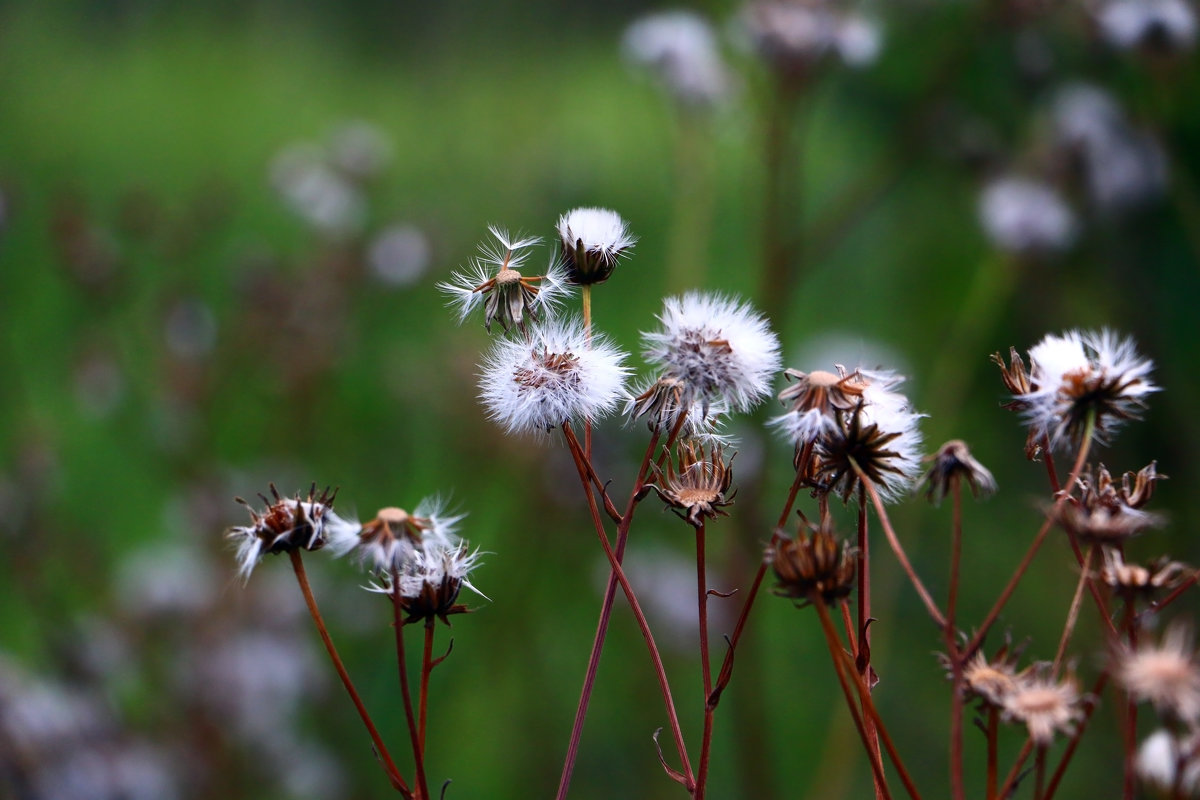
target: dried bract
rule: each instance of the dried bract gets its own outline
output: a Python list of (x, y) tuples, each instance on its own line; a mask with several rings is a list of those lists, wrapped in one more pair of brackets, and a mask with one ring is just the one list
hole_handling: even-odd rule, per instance
[(847, 598), (854, 588), (858, 570), (858, 552), (844, 540), (838, 540), (830, 530), (818, 529), (807, 535), (802, 531), (793, 539), (782, 539), (766, 550), (766, 559), (772, 566), (778, 579), (774, 590), (776, 594), (802, 601), (800, 605), (807, 605), (819, 599), (826, 604), (833, 604)]
[(664, 502), (690, 524), (697, 528), (702, 526), (705, 520), (727, 515), (723, 508), (732, 504), (735, 491), (730, 492), (733, 474), (731, 469), (732, 457), (726, 462), (723, 456), (723, 448), (718, 445), (711, 448), (707, 456), (703, 446), (694, 442), (682, 442), (678, 448), (678, 464), (674, 466), (668, 458), (665, 472), (652, 464), (655, 474), (651, 486)]
[(1152, 462), (1135, 476), (1127, 472), (1118, 487), (1107, 470), (1101, 465), (1094, 473), (1081, 475), (1076, 482), (1081, 492), (1078, 498), (1072, 497), (1057, 506), (1054, 514), (1055, 522), (1087, 544), (1116, 545), (1162, 523), (1161, 516), (1139, 509), (1152, 497), (1154, 485), (1159, 477)]
[(1184, 564), (1161, 557), (1150, 562), (1145, 566), (1127, 563), (1119, 550), (1105, 548), (1104, 553), (1104, 565), (1100, 572), (1100, 578), (1118, 595), (1124, 598), (1127, 603), (1132, 603), (1138, 600), (1152, 601), (1161, 590), (1172, 588), (1180, 583), (1184, 572), (1188, 569)]

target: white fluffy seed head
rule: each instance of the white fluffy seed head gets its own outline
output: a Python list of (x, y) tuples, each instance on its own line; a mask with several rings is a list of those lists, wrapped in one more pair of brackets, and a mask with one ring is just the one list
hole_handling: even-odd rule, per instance
[(661, 330), (643, 333), (644, 354), (647, 360), (686, 384), (690, 400), (706, 407), (718, 403), (728, 406), (732, 411), (746, 412), (769, 395), (771, 379), (780, 368), (779, 342), (766, 319), (749, 305), (720, 295), (694, 292), (666, 299), (663, 312), (659, 316)]
[(637, 238), (629, 232), (628, 225), (614, 210), (592, 207), (580, 207), (567, 212), (560, 217), (556, 226), (561, 242), (564, 266), (572, 282), (582, 285), (600, 283), (608, 279), (618, 262), (636, 242)]
[(1048, 253), (1064, 250), (1074, 241), (1077, 229), (1075, 215), (1058, 193), (1046, 183), (1029, 179), (1009, 176), (995, 180), (987, 185), (980, 195), (978, 211), (982, 227), (993, 244), (1001, 250), (1022, 254)]
[(1125, 420), (1138, 418), (1148, 395), (1160, 389), (1148, 379), (1154, 362), (1140, 357), (1132, 340), (1121, 337), (1109, 330), (1083, 332), (1069, 331), (1061, 335), (1048, 335), (1029, 351), (1032, 391), (1020, 398), (1025, 404), (1025, 415), (1036, 434), (1049, 436), (1052, 444), (1057, 445), (1081, 435), (1088, 415), (1095, 416), (1094, 435), (1101, 442)]
[(624, 366), (625, 354), (601, 335), (593, 335), (589, 342), (580, 323), (577, 319), (549, 320), (531, 327), (526, 338), (498, 340), (485, 361), (480, 383), (480, 396), (490, 416), (510, 433), (548, 431), (572, 419), (597, 420), (613, 410), (623, 395), (623, 386), (630, 371)]
[(672, 97), (685, 106), (695, 108), (711, 107), (720, 103), (729, 95), (732, 84), (719, 50), (716, 37), (710, 24), (702, 17), (692, 12), (676, 10), (649, 14), (637, 20), (626, 29), (622, 39), (622, 52), (627, 61), (636, 66), (650, 70)]

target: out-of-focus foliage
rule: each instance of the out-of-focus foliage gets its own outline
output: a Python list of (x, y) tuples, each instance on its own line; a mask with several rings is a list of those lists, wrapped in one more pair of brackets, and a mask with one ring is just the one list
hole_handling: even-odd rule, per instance
[[(233, 495), (338, 485), (337, 509), (362, 515), (443, 492), (468, 513), (462, 533), (487, 553), (473, 580), (491, 600), (453, 619), (454, 653), (434, 672), (428, 753), (431, 783), (454, 780), (447, 797), (548, 797), (555, 788), (606, 573), (565, 454), (556, 441), (505, 437), (475, 401), (482, 325), (456, 326), (434, 284), (468, 261), (490, 222), (550, 239), (558, 214), (579, 204), (617, 208), (640, 242), (593, 299), (596, 324), (632, 352), (668, 292), (701, 287), (749, 296), (772, 313), (788, 366), (829, 369), (835, 359), (904, 371), (931, 446), (961, 436), (996, 476), (1001, 493), (968, 511), (962, 619), (980, 618), (1038, 525), (1045, 472), (1023, 458), (1024, 433), (986, 356), (1067, 328), (1108, 326), (1132, 335), (1159, 367), (1148, 414), (1095, 456), (1117, 473), (1153, 460), (1170, 476), (1155, 501), (1171, 523), (1135, 543), (1136, 554), (1200, 562), (1190, 490), (1200, 479), (1200, 375), (1195, 371), (1200, 264), (1200, 76), (1194, 50), (1118, 46), (1079, 4), (916, 1), (866, 8), (882, 26), (878, 60), (851, 68), (826, 58), (788, 104), (737, 30), (740, 8), (707, 3), (729, 71), (720, 102), (676, 103), (622, 59), (622, 32), (644, 9), (633, 3), (558, 8), (558, 4), (220, 3), (205, 9), (137, 2), (0, 4), (0, 711), (0, 741), (20, 741), (16, 757), (0, 749), (0, 786), (26, 797), (380, 797), (387, 789), (359, 726), (326, 664), (283, 559), (267, 558), (244, 587), (220, 532), (245, 518)], [(712, 797), (862, 797), (870, 785), (813, 620), (768, 597), (757, 609), (717, 721)], [(618, 603), (571, 797), (681, 797), (659, 768), (650, 736), (664, 721), (640, 638)], [(892, 563), (880, 558), (876, 592), (877, 698), (920, 782), (942, 785), (948, 694), (933, 651), (942, 645)], [(398, 755), (405, 752), (386, 601), (365, 592), (354, 564), (313, 558), (310, 571), (350, 670)], [(711, 525), (714, 588), (744, 587), (769, 531), (747, 521), (773, 518), (788, 483), (791, 452), (746, 420), (735, 474), (741, 523)], [(671, 593), (690, 542), (648, 507), (631, 543), (630, 575), (646, 588), (681, 698), (700, 696), (689, 618)], [(1048, 658), (1077, 574), (1064, 541), (1052, 538), (1002, 621)], [(788, 112), (782, 148), (795, 154), (781, 181), (787, 282), (762, 288), (770, 119)], [(896, 510), (896, 525), (937, 595), (944, 594), (948, 516), (913, 500)], [(1062, 796), (1110, 796), (1121, 758), (1114, 711), (1104, 708)], [(596, 433), (597, 458), (620, 482), (635, 472), (642, 429), (609, 420)], [(995, 181), (1016, 176), (1041, 192), (995, 196)], [(728, 631), (737, 600), (714, 602), (714, 631)], [(698, 729), (700, 702), (681, 701), (684, 727)], [(1079, 635), (1099, 655), (1102, 640), (1094, 623)], [(43, 784), (16, 783), (44, 761)]]

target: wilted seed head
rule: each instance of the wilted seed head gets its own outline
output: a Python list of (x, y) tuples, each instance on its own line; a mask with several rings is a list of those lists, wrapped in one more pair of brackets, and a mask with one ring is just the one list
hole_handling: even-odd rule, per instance
[(1100, 572), (1101, 579), (1117, 594), (1124, 598), (1127, 603), (1133, 603), (1138, 600), (1151, 601), (1160, 590), (1172, 588), (1180, 583), (1183, 572), (1188, 569), (1184, 564), (1170, 560), (1166, 557), (1159, 557), (1145, 566), (1125, 562), (1123, 555), (1118, 549), (1104, 548), (1104, 565)]
[(590, 207), (573, 209), (560, 217), (557, 224), (557, 230), (560, 237), (562, 259), (569, 280), (576, 285), (588, 285), (602, 283), (610, 277), (618, 262), (637, 241), (636, 237), (630, 234), (627, 223), (613, 210)]
[(1012, 691), (1003, 701), (1002, 708), (1005, 720), (1024, 722), (1034, 743), (1040, 747), (1050, 744), (1056, 731), (1068, 735), (1073, 733), (1075, 725), (1083, 715), (1082, 699), (1077, 682), (1073, 676), (1068, 676), (1061, 681), (1055, 679), (1048, 665), (1039, 665), (1020, 674)]
[(1144, 642), (1137, 647), (1121, 646), (1115, 656), (1114, 676), (1137, 700), (1152, 703), (1160, 714), (1169, 720), (1182, 722), (1194, 727), (1200, 719), (1200, 669), (1194, 649), (1192, 633), (1185, 627), (1177, 624), (1168, 628), (1160, 646)]
[[(1023, 360), (1015, 347), (1010, 347), (1009, 356), (1009, 365), (1005, 363), (1003, 356), (999, 352), (992, 354), (991, 360), (1000, 367), (1003, 381), (1009, 392), (1013, 395), (1013, 399), (1002, 404), (1003, 409), (1026, 413), (1031, 407), (1031, 403), (1025, 398), (1035, 390)], [(1026, 458), (1032, 461), (1039, 459), (1043, 450), (1042, 438), (1038, 430), (1030, 426), (1025, 446)]]
[(925, 459), (933, 464), (921, 479), (920, 483), (926, 485), (926, 496), (932, 502), (937, 503), (950, 492), (953, 486), (964, 479), (970, 487), (974, 496), (988, 495), (996, 491), (996, 484), (991, 472), (972, 456), (966, 443), (961, 440), (951, 440), (946, 443), (934, 454)]
[(820, 370), (806, 373), (790, 368), (784, 371), (785, 378), (792, 382), (778, 394), (778, 399), (789, 408), (786, 413), (771, 420), (770, 424), (779, 429), (799, 448), (822, 434), (835, 428), (837, 413), (853, 409), (861, 399), (868, 382), (858, 370), (848, 373), (842, 365), (835, 365), (838, 374)]
[(712, 446), (707, 456), (703, 445), (693, 442), (682, 442), (678, 448), (678, 463), (675, 467), (668, 458), (665, 473), (655, 465), (652, 487), (662, 500), (682, 518), (695, 527), (701, 527), (705, 520), (727, 515), (723, 508), (731, 504), (736, 491), (729, 492), (733, 475), (731, 467), (733, 456), (727, 463), (723, 457), (723, 448), (719, 445)]
[(443, 501), (436, 497), (423, 500), (412, 514), (398, 506), (379, 509), (374, 519), (363, 524), (358, 536), (337, 544), (335, 551), (338, 556), (353, 550), (362, 564), (377, 572), (384, 573), (405, 563), (415, 550), (429, 544), (448, 544), (456, 540), (453, 532), (462, 515), (446, 513)]
[(917, 425), (920, 416), (909, 409), (905, 398), (897, 393), (881, 390), (878, 394), (867, 393), (853, 411), (839, 413), (836, 428), (817, 439), (813, 459), (813, 476), (819, 490), (837, 494), (845, 503), (860, 484), (859, 470), (870, 481), (885, 502), (899, 499), (910, 489), (919, 469), (920, 432)]
[(682, 415), (688, 414), (693, 424), (703, 423), (703, 418), (699, 420), (691, 419), (693, 411), (702, 413), (701, 409), (690, 406), (687, 401), (688, 391), (685, 382), (670, 374), (665, 374), (638, 394), (627, 399), (625, 411), (632, 421), (646, 417), (650, 429), (665, 432), (672, 431)]
[(320, 549), (330, 542), (340, 542), (357, 534), (359, 527), (356, 522), (343, 520), (331, 508), (337, 491), (326, 488), (320, 495), (316, 495), (316, 484), (311, 487), (305, 500), (301, 500), (299, 493), (293, 498), (281, 497), (272, 483), (270, 489), (272, 499), (259, 495), (267, 507), (261, 512), (255, 511), (242, 497), (235, 500), (248, 508), (252, 521), (250, 525), (234, 527), (228, 530), (227, 537), (237, 542), (237, 558), (241, 574), (247, 578), (262, 554), (276, 554), (301, 549), (312, 551)]
[(423, 620), (430, 626), (437, 618), (449, 625), (448, 615), (468, 612), (470, 608), (457, 602), (463, 585), (482, 595), (470, 582), (469, 575), (478, 563), (479, 551), (470, 551), (466, 542), (449, 543), (427, 541), (420, 547), (412, 550), (401, 564), (395, 565), (390, 571), (380, 573), (381, 582), (367, 588), (399, 600), (402, 610), (406, 613), (405, 624)]
[(848, 597), (855, 585), (858, 567), (858, 552), (848, 542), (838, 540), (828, 529), (816, 529), (808, 536), (801, 530), (795, 539), (781, 539), (768, 548), (765, 555), (775, 571), (778, 581), (774, 589), (776, 594), (798, 600), (800, 608), (819, 599), (826, 604), (833, 604)]
[(513, 327), (524, 330), (527, 319), (536, 320), (541, 310), (555, 307), (569, 291), (561, 265), (555, 260), (551, 261), (544, 275), (527, 277), (521, 271), (528, 249), (540, 242), (536, 237), (516, 238), (494, 226), (489, 229), (496, 242), (480, 244), (481, 255), (475, 259), (469, 271), (453, 274), (450, 281), (437, 284), (438, 288), (449, 297), (448, 303), (458, 308), (459, 322), (463, 321), (477, 305), (483, 304), (485, 326), (489, 332), (493, 322), (499, 322), (505, 332)]
[(1153, 463), (1139, 471), (1135, 479), (1131, 472), (1125, 474), (1119, 487), (1114, 483), (1108, 470), (1101, 465), (1093, 475), (1082, 474), (1076, 482), (1081, 492), (1079, 499), (1073, 497), (1055, 507), (1055, 522), (1088, 544), (1116, 545), (1151, 528), (1163, 524), (1160, 516), (1140, 509), (1152, 496), (1155, 482), (1159, 479)]
[(961, 691), (968, 696), (979, 698), (984, 704), (996, 708), (1002, 708), (1007, 700), (1017, 688), (1020, 675), (1015, 668), (1017, 659), (1015, 654), (998, 656), (990, 662), (982, 652), (977, 652), (973, 658), (963, 666)]

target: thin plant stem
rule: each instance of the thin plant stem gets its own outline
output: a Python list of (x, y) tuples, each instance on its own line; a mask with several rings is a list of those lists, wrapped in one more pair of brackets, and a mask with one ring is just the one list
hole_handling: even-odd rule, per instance
[(595, 529), (611, 568), (626, 597), (646, 644), (660, 687), (674, 740), (684, 772), (671, 775), (691, 792), (695, 785), (694, 774), (691, 767), (662, 658), (639, 602), (616, 556), (605, 532), (602, 519), (588, 480), (582, 449), (569, 424), (565, 423), (562, 428), (584, 489)]
[[(555, 800), (564, 800), (570, 784), (591, 696), (594, 686), (610, 620), (618, 582), (615, 573), (610, 571), (597, 628), (585, 674), (584, 682), (572, 727), (557, 794)], [(620, 515), (615, 553), (617, 560), (622, 562), (637, 496), (642, 487), (660, 437), (660, 431), (655, 427), (644, 455), (624, 513)]]
[(695, 789), (693, 793), (694, 800), (704, 800), (710, 756), (715, 707), (708, 701), (713, 689), (708, 637), (708, 593), (705, 558), (705, 527), (702, 521), (695, 529), (696, 544), (697, 593), (699, 640), (704, 700), (704, 711), (703, 734)]
[[(750, 612), (755, 602), (768, 568), (767, 562), (764, 558), (760, 563), (729, 639), (728, 647), (714, 687), (708, 695), (707, 705), (715, 709), (722, 693), (731, 679), (734, 658), (737, 646), (746, 624)], [(786, 524), (796, 497), (804, 479), (802, 472), (798, 470), (788, 494), (771, 539), (772, 546), (777, 543), (781, 535), (781, 531)], [(805, 446), (811, 448), (811, 444)]]
[[(969, 656), (977, 650), (986, 634), (1010, 598), (1045, 539), (1054, 522), (1055, 515), (1059, 507), (1066, 502), (1068, 495), (1061, 492), (1053, 505), (1046, 514), (1045, 518), (1025, 555), (968, 645), (963, 651), (963, 657)], [(1095, 421), (1094, 413), (1089, 415), (1085, 426), (1084, 437), (1067, 482), (1067, 486), (1073, 486), (1081, 472), (1089, 452)]]
[(1200, 569), (1196, 569), (1168, 594), (1162, 599), (1151, 604), (1141, 613), (1145, 615), (1157, 613), (1174, 602), (1189, 589), (1196, 585), (1200, 578)]
[[(870, 763), (875, 785), (885, 799), (891, 797), (883, 772), (878, 748), (873, 746), (865, 726), (863, 717), (860, 713), (842, 666), (842, 646), (838, 638), (824, 600), (818, 595), (813, 600), (831, 656), (836, 675), (846, 700), (848, 708), (856, 727)], [(852, 667), (846, 671), (853, 671)]]
[(998, 761), (998, 724), (999, 712), (995, 707), (989, 705), (987, 713), (987, 756), (986, 779), (986, 800), (996, 800)]
[(1025, 762), (1032, 751), (1033, 747), (1033, 743), (1032, 739), (1027, 738), (1014, 763), (996, 796), (1002, 800), (1009, 797), (1012, 790), (1017, 779), (1020, 775)]
[(416, 800), (430, 800), (424, 769), (424, 754), (415, 717), (408, 676), (403, 631), (405, 624), (403, 616), (402, 599), (400, 592), (400, 580), (398, 570), (393, 566), (391, 574), (391, 596), (393, 608), (393, 624), (395, 635), (398, 673), (409, 736), (414, 758), (416, 778)]
[[(1124, 736), (1124, 773), (1123, 800), (1131, 800), (1134, 794), (1135, 776), (1136, 738), (1138, 710), (1136, 700), (1131, 693), (1126, 692), (1126, 722)], [(1128, 638), (1128, 643), (1131, 649), (1136, 650), (1138, 639), (1138, 620), (1133, 603), (1127, 597), (1123, 617), (1123, 627)]]
[(1088, 580), (1088, 575), (1097, 548), (1093, 545), (1089, 549), (1066, 619), (1052, 668), (1053, 674), (1057, 675), (1062, 666), (1068, 644), (1076, 626), (1083, 595), (1083, 589)]
[(1035, 758), (1035, 781), (1034, 800), (1043, 800), (1044, 796), (1046, 747), (1043, 744), (1037, 747)]
[(952, 679), (950, 751), (951, 792), (953, 800), (965, 800), (965, 789), (963, 771), (963, 697), (961, 689), (963, 663), (957, 653), (957, 634), (955, 622), (961, 559), (962, 508), (961, 479), (957, 474), (951, 477), (951, 490), (953, 502), (953, 515), (951, 561), (948, 597), (946, 611), (945, 638), (951, 665)]
[(412, 797), (412, 793), (397, 768), (349, 676), (327, 630), (308, 581), (305, 568), (299, 551), (293, 549), (289, 554), (294, 572), (308, 609), (329, 657), (340, 679), (372, 741), (378, 757), (393, 787), (405, 797)]
[(942, 613), (912, 566), (891, 524), (881, 499), (871, 480), (862, 470), (855, 460), (851, 459), (851, 463), (859, 478), (861, 487), (870, 498), (879, 518), (886, 537), (902, 568), (917, 592), (931, 618), (940, 629), (945, 630), (947, 626), (946, 618)]
[(1109, 678), (1106, 670), (1099, 675), (1088, 696), (1083, 716), (1066, 746), (1058, 764), (1046, 788), (1044, 800), (1051, 800), (1080, 742), (1095, 709), (1098, 705), (1098, 698), (1105, 687)]
[[(871, 664), (870, 637), (869, 633), (871, 604), (869, 557), (868, 519), (864, 486), (860, 484), (858, 496), (857, 528), (859, 557), (858, 568), (858, 584), (857, 623), (858, 645), (855, 654), (855, 666), (858, 677), (866, 686), (870, 687)], [(866, 703), (863, 699), (864, 726), (877, 758), (882, 762), (878, 735), (873, 720), (865, 714)], [(876, 776), (875, 793), (877, 800), (883, 796), (884, 788)]]
[(427, 723), (428, 695), (429, 680), (432, 669), (432, 652), (434, 637), (434, 621), (431, 617), (425, 625), (424, 645), (422, 659), (422, 667), (418, 703), (418, 726), (419, 740), (421, 751), (425, 753)]

